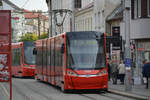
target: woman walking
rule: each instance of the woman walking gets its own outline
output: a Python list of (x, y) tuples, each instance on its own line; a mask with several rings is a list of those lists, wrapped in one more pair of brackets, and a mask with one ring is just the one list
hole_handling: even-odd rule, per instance
[(125, 71), (125, 65), (123, 61), (122, 60), (118, 67), (120, 80), (121, 84), (124, 84)]

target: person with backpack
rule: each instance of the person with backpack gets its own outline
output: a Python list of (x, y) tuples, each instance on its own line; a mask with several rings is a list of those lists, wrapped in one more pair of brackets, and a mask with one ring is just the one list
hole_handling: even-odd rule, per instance
[(144, 64), (143, 68), (143, 72), (141, 73), (143, 73), (143, 77), (146, 77), (147, 82), (146, 83), (146, 89), (148, 89), (148, 85), (149, 85), (148, 79), (150, 76), (150, 62), (148, 62)]

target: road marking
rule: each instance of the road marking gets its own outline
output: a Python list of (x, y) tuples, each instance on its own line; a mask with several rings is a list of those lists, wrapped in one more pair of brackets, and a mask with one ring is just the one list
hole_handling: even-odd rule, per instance
[(2, 88), (8, 97), (10, 96), (8, 91), (7, 90), (4, 86), (5, 85), (0, 84), (0, 88), (1, 86)]

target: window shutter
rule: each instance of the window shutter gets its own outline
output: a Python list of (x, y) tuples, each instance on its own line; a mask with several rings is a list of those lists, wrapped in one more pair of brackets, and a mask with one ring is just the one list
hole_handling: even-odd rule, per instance
[(134, 2), (135, 4), (134, 0), (131, 0), (131, 18), (134, 19), (135, 18), (134, 11), (134, 4), (135, 6)]
[(74, 0), (75, 2), (75, 8), (81, 8), (81, 0)]
[(147, 6), (147, 0), (142, 0), (141, 5), (141, 16), (142, 18), (146, 18), (148, 14), (146, 13), (148, 12), (147, 9), (148, 11)]

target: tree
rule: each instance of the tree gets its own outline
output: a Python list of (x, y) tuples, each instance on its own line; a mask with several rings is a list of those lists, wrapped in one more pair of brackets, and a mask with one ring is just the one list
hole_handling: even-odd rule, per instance
[(18, 41), (34, 41), (38, 40), (38, 36), (34, 33), (26, 33), (25, 35), (21, 36), (20, 40)]
[[(19, 39), (20, 42), (23, 41), (21, 42), (26, 41), (34, 41), (38, 40), (38, 36), (34, 33), (26, 33), (25, 35), (21, 36), (20, 41)], [(40, 39), (43, 39), (48, 38), (48, 33), (44, 33), (40, 35)]]
[(48, 33), (44, 33), (40, 35), (40, 39), (48, 38)]

